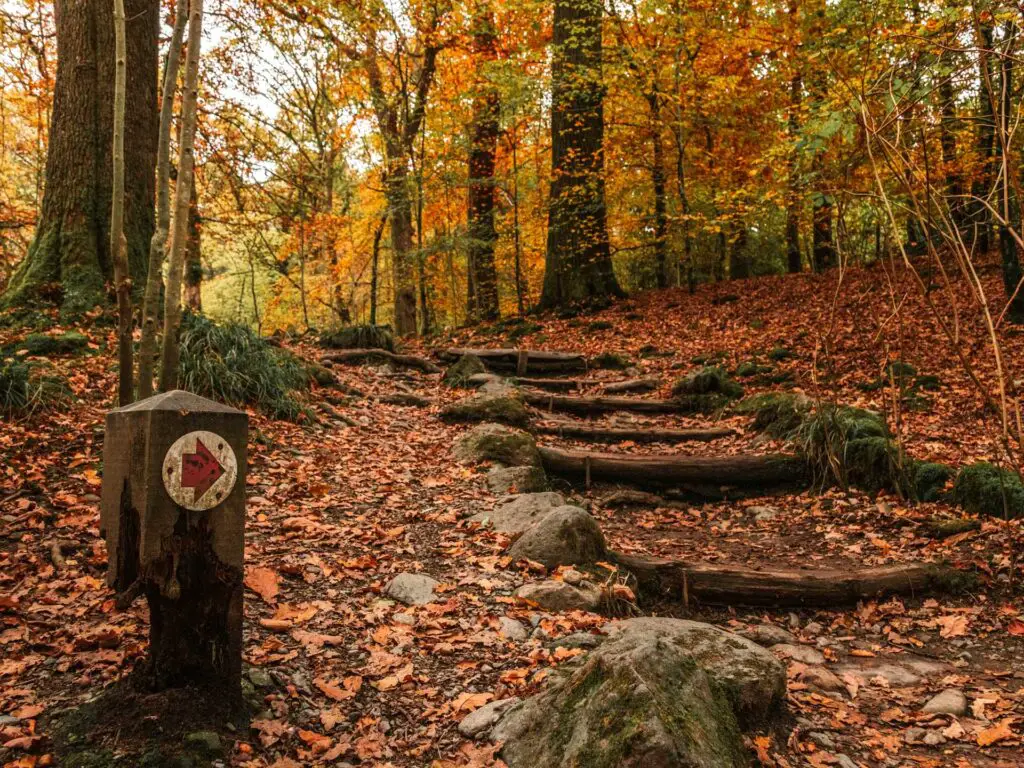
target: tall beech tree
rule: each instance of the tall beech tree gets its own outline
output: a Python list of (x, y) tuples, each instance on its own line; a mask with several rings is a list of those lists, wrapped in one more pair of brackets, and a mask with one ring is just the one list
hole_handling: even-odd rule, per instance
[(468, 314), (471, 321), (488, 321), (497, 319), (499, 313), (497, 277), (495, 265), (495, 245), (497, 238), (495, 223), (495, 166), (499, 133), (500, 99), (498, 88), (489, 79), (489, 65), (496, 59), (496, 43), (493, 12), (486, 0), (481, 0), (472, 17), (471, 42), (477, 65), (473, 96), (473, 115), (470, 130), (470, 147), (468, 165)]
[[(60, 303), (66, 312), (76, 313), (106, 302), (105, 284), (113, 278), (114, 261), (110, 246), (110, 217), (113, 189), (113, 126), (115, 74), (114, 3), (110, 0), (55, 0), (58, 60), (46, 166), (44, 195), (34, 240), (2, 300), (7, 307), (41, 299)], [(126, 71), (125, 174), (124, 229), (130, 273), (138, 280), (146, 276), (149, 242), (153, 233), (154, 181), (157, 135), (156, 93), (159, 19), (159, 0), (125, 0)]]
[(602, 24), (603, 6), (601, 0), (555, 0), (553, 29), (551, 142), (552, 174), (548, 215), (548, 233), (544, 283), (539, 306), (546, 308), (598, 303), (623, 294), (613, 270), (606, 221), (603, 136), (604, 130), (602, 63)]

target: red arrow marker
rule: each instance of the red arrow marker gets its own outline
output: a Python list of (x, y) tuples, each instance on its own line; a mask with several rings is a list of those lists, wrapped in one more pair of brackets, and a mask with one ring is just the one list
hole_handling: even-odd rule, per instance
[(183, 488), (194, 488), (194, 503), (204, 496), (218, 479), (223, 476), (225, 470), (200, 439), (196, 439), (196, 452), (191, 454), (182, 453), (182, 475), (181, 484)]

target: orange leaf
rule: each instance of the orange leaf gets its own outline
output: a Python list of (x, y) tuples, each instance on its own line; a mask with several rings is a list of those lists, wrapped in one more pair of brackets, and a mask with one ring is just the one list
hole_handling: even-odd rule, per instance
[(247, 569), (244, 581), (245, 586), (257, 594), (267, 603), (274, 604), (279, 591), (278, 576), (276, 572), (269, 568), (258, 567)]
[(977, 736), (977, 743), (981, 746), (985, 747), (1006, 739), (1015, 738), (1015, 733), (1009, 728), (1014, 718), (1006, 718), (996, 725), (980, 732)]

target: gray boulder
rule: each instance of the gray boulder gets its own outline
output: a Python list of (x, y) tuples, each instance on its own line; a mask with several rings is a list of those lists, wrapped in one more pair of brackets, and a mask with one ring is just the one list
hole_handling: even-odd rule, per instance
[(602, 603), (603, 593), (599, 587), (590, 582), (584, 582), (577, 586), (555, 580), (547, 580), (525, 584), (515, 591), (515, 596), (527, 600), (548, 611), (555, 612), (577, 610), (596, 612)]
[(496, 422), (520, 427), (528, 425), (529, 415), (523, 400), (517, 390), (506, 388), (495, 392), (482, 392), (455, 402), (443, 408), (440, 414), (441, 419), (448, 422)]
[(515, 534), (524, 532), (531, 528), (554, 510), (564, 505), (564, 499), (560, 494), (552, 492), (518, 494), (506, 497), (499, 502), (491, 512), (480, 513), (470, 518), (470, 521), (493, 525), (495, 530), (504, 533)]
[(464, 355), (448, 368), (443, 378), (443, 383), (451, 387), (466, 387), (471, 377), (478, 374), (482, 374), (486, 373), (486, 368), (480, 358), (474, 355)]
[(509, 549), (509, 554), (514, 560), (526, 559), (541, 563), (549, 569), (563, 565), (591, 564), (606, 557), (607, 549), (603, 535), (597, 522), (583, 509), (567, 505), (557, 507), (524, 533)]
[(491, 702), (475, 710), (463, 719), (458, 726), (459, 733), (467, 738), (477, 738), (483, 736), (506, 711), (521, 700), (517, 697), (509, 698)]
[(501, 756), (511, 768), (562, 768), (573, 765), (595, 768), (671, 768), (675, 766), (746, 767), (751, 761), (742, 739), (741, 728), (760, 724), (776, 712), (785, 690), (785, 670), (767, 651), (740, 637), (708, 625), (683, 620), (647, 618), (609, 624), (610, 637), (578, 664), (562, 668), (539, 694), (510, 709), (492, 730), (491, 739), (503, 742)]
[(457, 439), (454, 448), (455, 457), (462, 463), (474, 463), (484, 461), (494, 461), (513, 466), (541, 466), (541, 459), (533, 437), (527, 433), (494, 423), (486, 423), (477, 426)]
[(922, 707), (922, 711), (929, 713), (948, 714), (961, 717), (967, 713), (968, 701), (963, 691), (956, 689), (946, 689), (932, 698)]
[(530, 493), (547, 491), (549, 487), (546, 474), (542, 468), (535, 466), (515, 466), (511, 467), (496, 467), (487, 474), (486, 481), (489, 489), (494, 493), (500, 495), (515, 493)]
[(400, 573), (393, 578), (386, 587), (385, 592), (388, 596), (399, 602), (409, 605), (422, 605), (432, 602), (434, 598), (434, 591), (439, 583), (428, 576), (422, 574), (406, 573)]

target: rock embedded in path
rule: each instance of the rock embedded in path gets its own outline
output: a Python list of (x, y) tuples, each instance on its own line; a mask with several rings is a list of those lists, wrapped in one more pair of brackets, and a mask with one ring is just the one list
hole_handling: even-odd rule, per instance
[(443, 408), (440, 414), (441, 419), (448, 422), (494, 422), (521, 427), (526, 426), (529, 422), (529, 415), (522, 398), (516, 389), (505, 388), (495, 392), (482, 392), (460, 400)]
[(570, 765), (594, 768), (694, 766), (738, 767), (749, 765), (750, 757), (744, 745), (740, 728), (762, 724), (777, 711), (785, 689), (785, 671), (769, 652), (742, 638), (706, 624), (672, 619), (636, 619), (609, 624), (609, 637), (579, 663), (560, 669), (540, 693), (509, 710), (492, 731), (491, 738), (504, 744), (500, 755), (511, 768), (562, 768)]
[(517, 697), (509, 698), (491, 702), (475, 710), (463, 719), (458, 726), (459, 733), (466, 738), (478, 738), (483, 736), (500, 718), (506, 711), (521, 700)]
[(922, 707), (922, 711), (929, 713), (948, 714), (960, 717), (966, 715), (968, 704), (967, 698), (961, 689), (946, 689), (932, 698)]
[(470, 521), (492, 526), (498, 532), (510, 534), (518, 534), (526, 531), (538, 523), (555, 509), (564, 505), (564, 499), (560, 494), (553, 492), (542, 492), (540, 493), (526, 493), (509, 496), (499, 501), (491, 512), (484, 512), (470, 517)]
[(528, 530), (513, 544), (507, 553), (515, 560), (526, 559), (540, 563), (550, 569), (563, 565), (580, 565), (594, 563), (606, 557), (607, 551), (604, 537), (597, 522), (584, 509), (567, 505), (554, 509)]
[(434, 591), (439, 582), (423, 574), (407, 573), (400, 573), (391, 580), (385, 590), (387, 595), (397, 601), (409, 605), (422, 605), (432, 602), (434, 598)]
[(487, 372), (486, 368), (481, 360), (475, 355), (468, 354), (462, 356), (448, 368), (443, 378), (443, 383), (450, 387), (455, 387), (459, 388), (466, 387), (470, 378), (476, 374), (482, 374)]
[(527, 493), (542, 492), (548, 490), (548, 482), (546, 474), (542, 468), (535, 466), (513, 466), (511, 467), (498, 467), (491, 470), (486, 477), (487, 486), (493, 493), (501, 495), (512, 493)]
[(511, 466), (541, 466), (541, 460), (534, 438), (527, 433), (494, 423), (479, 424), (468, 432), (459, 436), (455, 443), (454, 452), (456, 459), (464, 463), (472, 463), (484, 461), (494, 461)]
[(782, 628), (771, 624), (761, 624), (739, 632), (741, 636), (763, 647), (769, 647), (780, 644), (794, 644), (798, 642), (796, 637), (793, 634)]
[(525, 641), (528, 637), (528, 633), (525, 627), (518, 621), (507, 616), (499, 617), (499, 634), (506, 639), (518, 642)]
[(815, 649), (807, 646), (798, 645), (786, 643), (771, 646), (771, 651), (784, 658), (796, 661), (809, 665), (823, 665), (826, 661), (824, 655)]
[(558, 580), (547, 580), (525, 584), (515, 591), (515, 596), (527, 600), (548, 611), (555, 612), (577, 610), (597, 612), (603, 602), (603, 592), (598, 586), (586, 581), (577, 587)]

